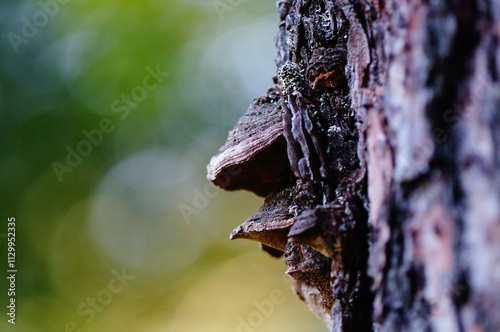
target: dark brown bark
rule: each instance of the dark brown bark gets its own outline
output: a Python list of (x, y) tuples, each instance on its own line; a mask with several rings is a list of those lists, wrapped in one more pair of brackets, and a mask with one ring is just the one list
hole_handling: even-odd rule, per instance
[(256, 101), (231, 133), (227, 143), (209, 165), (209, 178), (225, 189), (247, 189), (267, 197), (263, 208), (232, 233), (234, 238), (249, 238), (263, 243), (263, 249), (275, 256), (283, 254), (288, 274), (296, 280), (294, 291), (335, 331), (500, 331), (500, 47), (500, 2), (492, 0), (474, 1), (426, 1), (295, 0), (278, 2), (280, 17), (276, 83), (267, 96)]

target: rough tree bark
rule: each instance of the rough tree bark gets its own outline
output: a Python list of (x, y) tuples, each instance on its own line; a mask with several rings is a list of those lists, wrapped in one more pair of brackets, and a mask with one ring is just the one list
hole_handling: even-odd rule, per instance
[(277, 5), (280, 14), (276, 83), (265, 96), (256, 100), (230, 133), (228, 140), (208, 166), (208, 178), (226, 190), (247, 189), (267, 198), (262, 208), (231, 234), (231, 238), (247, 238), (262, 242), (262, 248), (275, 257), (283, 255), (288, 274), (295, 279), (294, 291), (335, 331), (500, 331), (500, 1), (490, 0), (407, 1), (365, 0), (280, 0)]

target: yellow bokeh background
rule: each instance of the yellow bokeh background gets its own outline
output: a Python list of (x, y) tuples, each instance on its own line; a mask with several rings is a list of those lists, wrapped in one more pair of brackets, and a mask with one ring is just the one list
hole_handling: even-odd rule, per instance
[[(264, 199), (247, 192), (226, 193), (211, 186), (205, 177), (207, 163), (225, 141), (228, 131), (256, 97), (265, 94), (276, 72), (274, 38), (278, 28), (278, 16), (274, 1), (260, 0), (108, 1), (47, 0), (35, 1), (4, 0), (0, 4), (0, 160), (1, 208), (0, 253), (2, 266), (7, 267), (7, 218), (16, 217), (16, 326), (9, 324), (4, 313), (0, 325), (0, 331), (36, 332), (41, 331), (215, 331), (326, 331), (325, 327), (291, 291), (284, 264), (259, 251), (257, 243), (246, 241), (229, 242), (229, 233), (260, 207)], [(6, 277), (0, 283), (2, 308), (8, 304)], [(120, 280), (116, 274), (125, 274), (130, 279)]]

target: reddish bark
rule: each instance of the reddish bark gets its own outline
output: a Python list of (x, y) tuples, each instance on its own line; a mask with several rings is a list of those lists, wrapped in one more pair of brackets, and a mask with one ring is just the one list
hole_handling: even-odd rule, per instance
[[(276, 84), (235, 128), (220, 153), (209, 166), (210, 179), (219, 184), (227, 177), (226, 189), (247, 189), (269, 197), (262, 209), (235, 232), (244, 237), (263, 242), (266, 250), (276, 256), (283, 252), (288, 274), (296, 280), (294, 290), (335, 331), (500, 331), (500, 209), (500, 2), (491, 0), (475, 1), (426, 1), (296, 0), (277, 2), (281, 20), (277, 40), (278, 55)], [(263, 129), (249, 135), (248, 116), (255, 116)], [(268, 116), (254, 110), (259, 103), (265, 103)], [(235, 167), (241, 167), (237, 176), (226, 174)]]

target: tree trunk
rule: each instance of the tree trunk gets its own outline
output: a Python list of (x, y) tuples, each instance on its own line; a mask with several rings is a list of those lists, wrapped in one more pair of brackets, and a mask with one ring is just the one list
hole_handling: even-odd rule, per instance
[(264, 250), (276, 257), (283, 255), (297, 294), (335, 331), (500, 331), (500, 46), (500, 2), (492, 0), (418, 1), (305, 0), (281, 1), (277, 4), (280, 17), (276, 83), (265, 96), (256, 100), (230, 133), (228, 140), (208, 166), (208, 179), (227, 190), (247, 189), (267, 198), (263, 207), (232, 233), (232, 238), (246, 238), (260, 241)]

